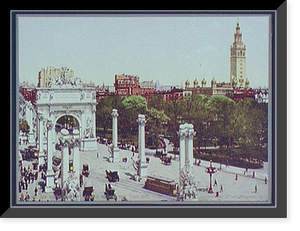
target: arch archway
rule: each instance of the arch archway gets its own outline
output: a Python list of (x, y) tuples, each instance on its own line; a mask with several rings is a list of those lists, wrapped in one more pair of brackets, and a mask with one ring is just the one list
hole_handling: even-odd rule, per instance
[(80, 131), (80, 122), (75, 116), (71, 115), (63, 115), (59, 117), (58, 117), (55, 123), (55, 127), (57, 131), (58, 131), (64, 128), (68, 130), (70, 134), (72, 134), (74, 129), (76, 129)]
[[(39, 121), (40, 130), (39, 135), (40, 133), (39, 141), (43, 141), (46, 136), (47, 129), (45, 126), (45, 121), (51, 120), (54, 126), (57, 125), (61, 128), (66, 128), (71, 135), (74, 128), (79, 129), (79, 137), (81, 140), (81, 145), (80, 147), (82, 151), (96, 151), (97, 149), (96, 128), (95, 119), (96, 106), (95, 89), (87, 88), (62, 88), (37, 88), (37, 110), (39, 115), (41, 115)], [(43, 153), (43, 147), (41, 147), (39, 152)]]

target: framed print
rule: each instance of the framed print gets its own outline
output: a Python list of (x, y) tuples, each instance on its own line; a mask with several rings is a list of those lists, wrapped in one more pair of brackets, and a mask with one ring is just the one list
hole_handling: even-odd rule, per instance
[(276, 22), (275, 11), (265, 12), (186, 12), (179, 13), (81, 12), (15, 12), (15, 89), (15, 143), (12, 164), (15, 172), (12, 176), (13, 193), (12, 200), (13, 207), (30, 208), (40, 207), (64, 209), (82, 207), (89, 209), (125, 210), (131, 207), (145, 210), (179, 208), (192, 210), (205, 207), (209, 210), (219, 206), (224, 208), (249, 207), (273, 208), (276, 204), (275, 165), (276, 161), (275, 132), (276, 75), (275, 68), (275, 28)]

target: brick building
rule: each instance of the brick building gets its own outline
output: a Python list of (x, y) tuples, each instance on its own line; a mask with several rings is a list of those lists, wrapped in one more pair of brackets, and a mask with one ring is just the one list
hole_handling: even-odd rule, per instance
[(116, 95), (127, 96), (136, 95), (140, 95), (144, 97), (148, 100), (151, 96), (152, 95), (156, 93), (156, 91), (154, 87), (149, 86), (141, 87), (140, 80), (138, 76), (136, 76), (121, 74), (123, 75), (115, 75), (115, 84), (114, 82), (115, 91)]

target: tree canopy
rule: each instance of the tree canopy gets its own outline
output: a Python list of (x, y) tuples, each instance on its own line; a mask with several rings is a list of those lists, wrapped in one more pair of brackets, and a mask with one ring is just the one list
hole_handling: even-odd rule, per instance
[(196, 132), (194, 147), (200, 148), (215, 145), (223, 149), (227, 153), (232, 154), (231, 147), (239, 147), (243, 155), (247, 158), (258, 156), (261, 150), (266, 147), (268, 140), (268, 103), (259, 103), (253, 99), (247, 98), (242, 100), (238, 103), (227, 97), (223, 96), (215, 96), (209, 97), (199, 94), (185, 97), (181, 100), (176, 100), (164, 101), (162, 95), (155, 95), (150, 98), (148, 102), (144, 97), (136, 95), (127, 97), (111, 96), (99, 101), (97, 107), (97, 127), (106, 130), (111, 128), (111, 115), (112, 109), (117, 109), (119, 114), (118, 120), (119, 126), (119, 130), (126, 138), (126, 134), (137, 135), (138, 129), (137, 121), (138, 114), (145, 114), (147, 122), (146, 127), (146, 136), (150, 137), (151, 142), (157, 143), (160, 137), (165, 136), (178, 147), (179, 143), (179, 139), (177, 133), (180, 124), (187, 122), (193, 124)]

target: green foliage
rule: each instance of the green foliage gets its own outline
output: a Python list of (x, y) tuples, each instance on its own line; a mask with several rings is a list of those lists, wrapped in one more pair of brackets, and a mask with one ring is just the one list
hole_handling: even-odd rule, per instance
[(111, 96), (99, 101), (96, 114), (97, 118), (97, 127), (105, 133), (111, 126), (112, 119), (111, 116), (112, 109), (117, 109), (119, 114), (118, 121), (118, 126), (122, 139), (133, 140), (138, 134), (138, 126), (136, 121), (139, 114), (144, 114), (147, 120), (146, 129), (147, 146), (158, 147), (160, 139), (164, 136), (174, 143), (175, 147), (179, 147), (179, 139), (177, 134), (180, 124), (187, 122), (193, 124), (196, 132), (194, 139), (194, 146), (199, 148), (208, 146), (215, 144), (220, 146), (218, 153), (232, 159), (236, 156), (243, 158), (254, 158), (267, 160), (268, 122), (268, 104), (264, 103), (259, 103), (252, 99), (243, 99), (238, 104), (229, 98), (222, 96), (215, 96), (209, 97), (199, 94), (185, 97), (183, 100), (176, 100), (164, 101), (162, 95), (153, 95), (148, 102), (144, 97), (136, 95), (124, 98), (116, 96)]
[(111, 114), (113, 109), (117, 109), (119, 113), (123, 111), (124, 109), (124, 107), (122, 103), (123, 98), (118, 96), (111, 96), (100, 100), (97, 105), (96, 108), (96, 124), (98, 128), (103, 128), (103, 135), (105, 136), (107, 129), (111, 128), (112, 126), (112, 118)]

